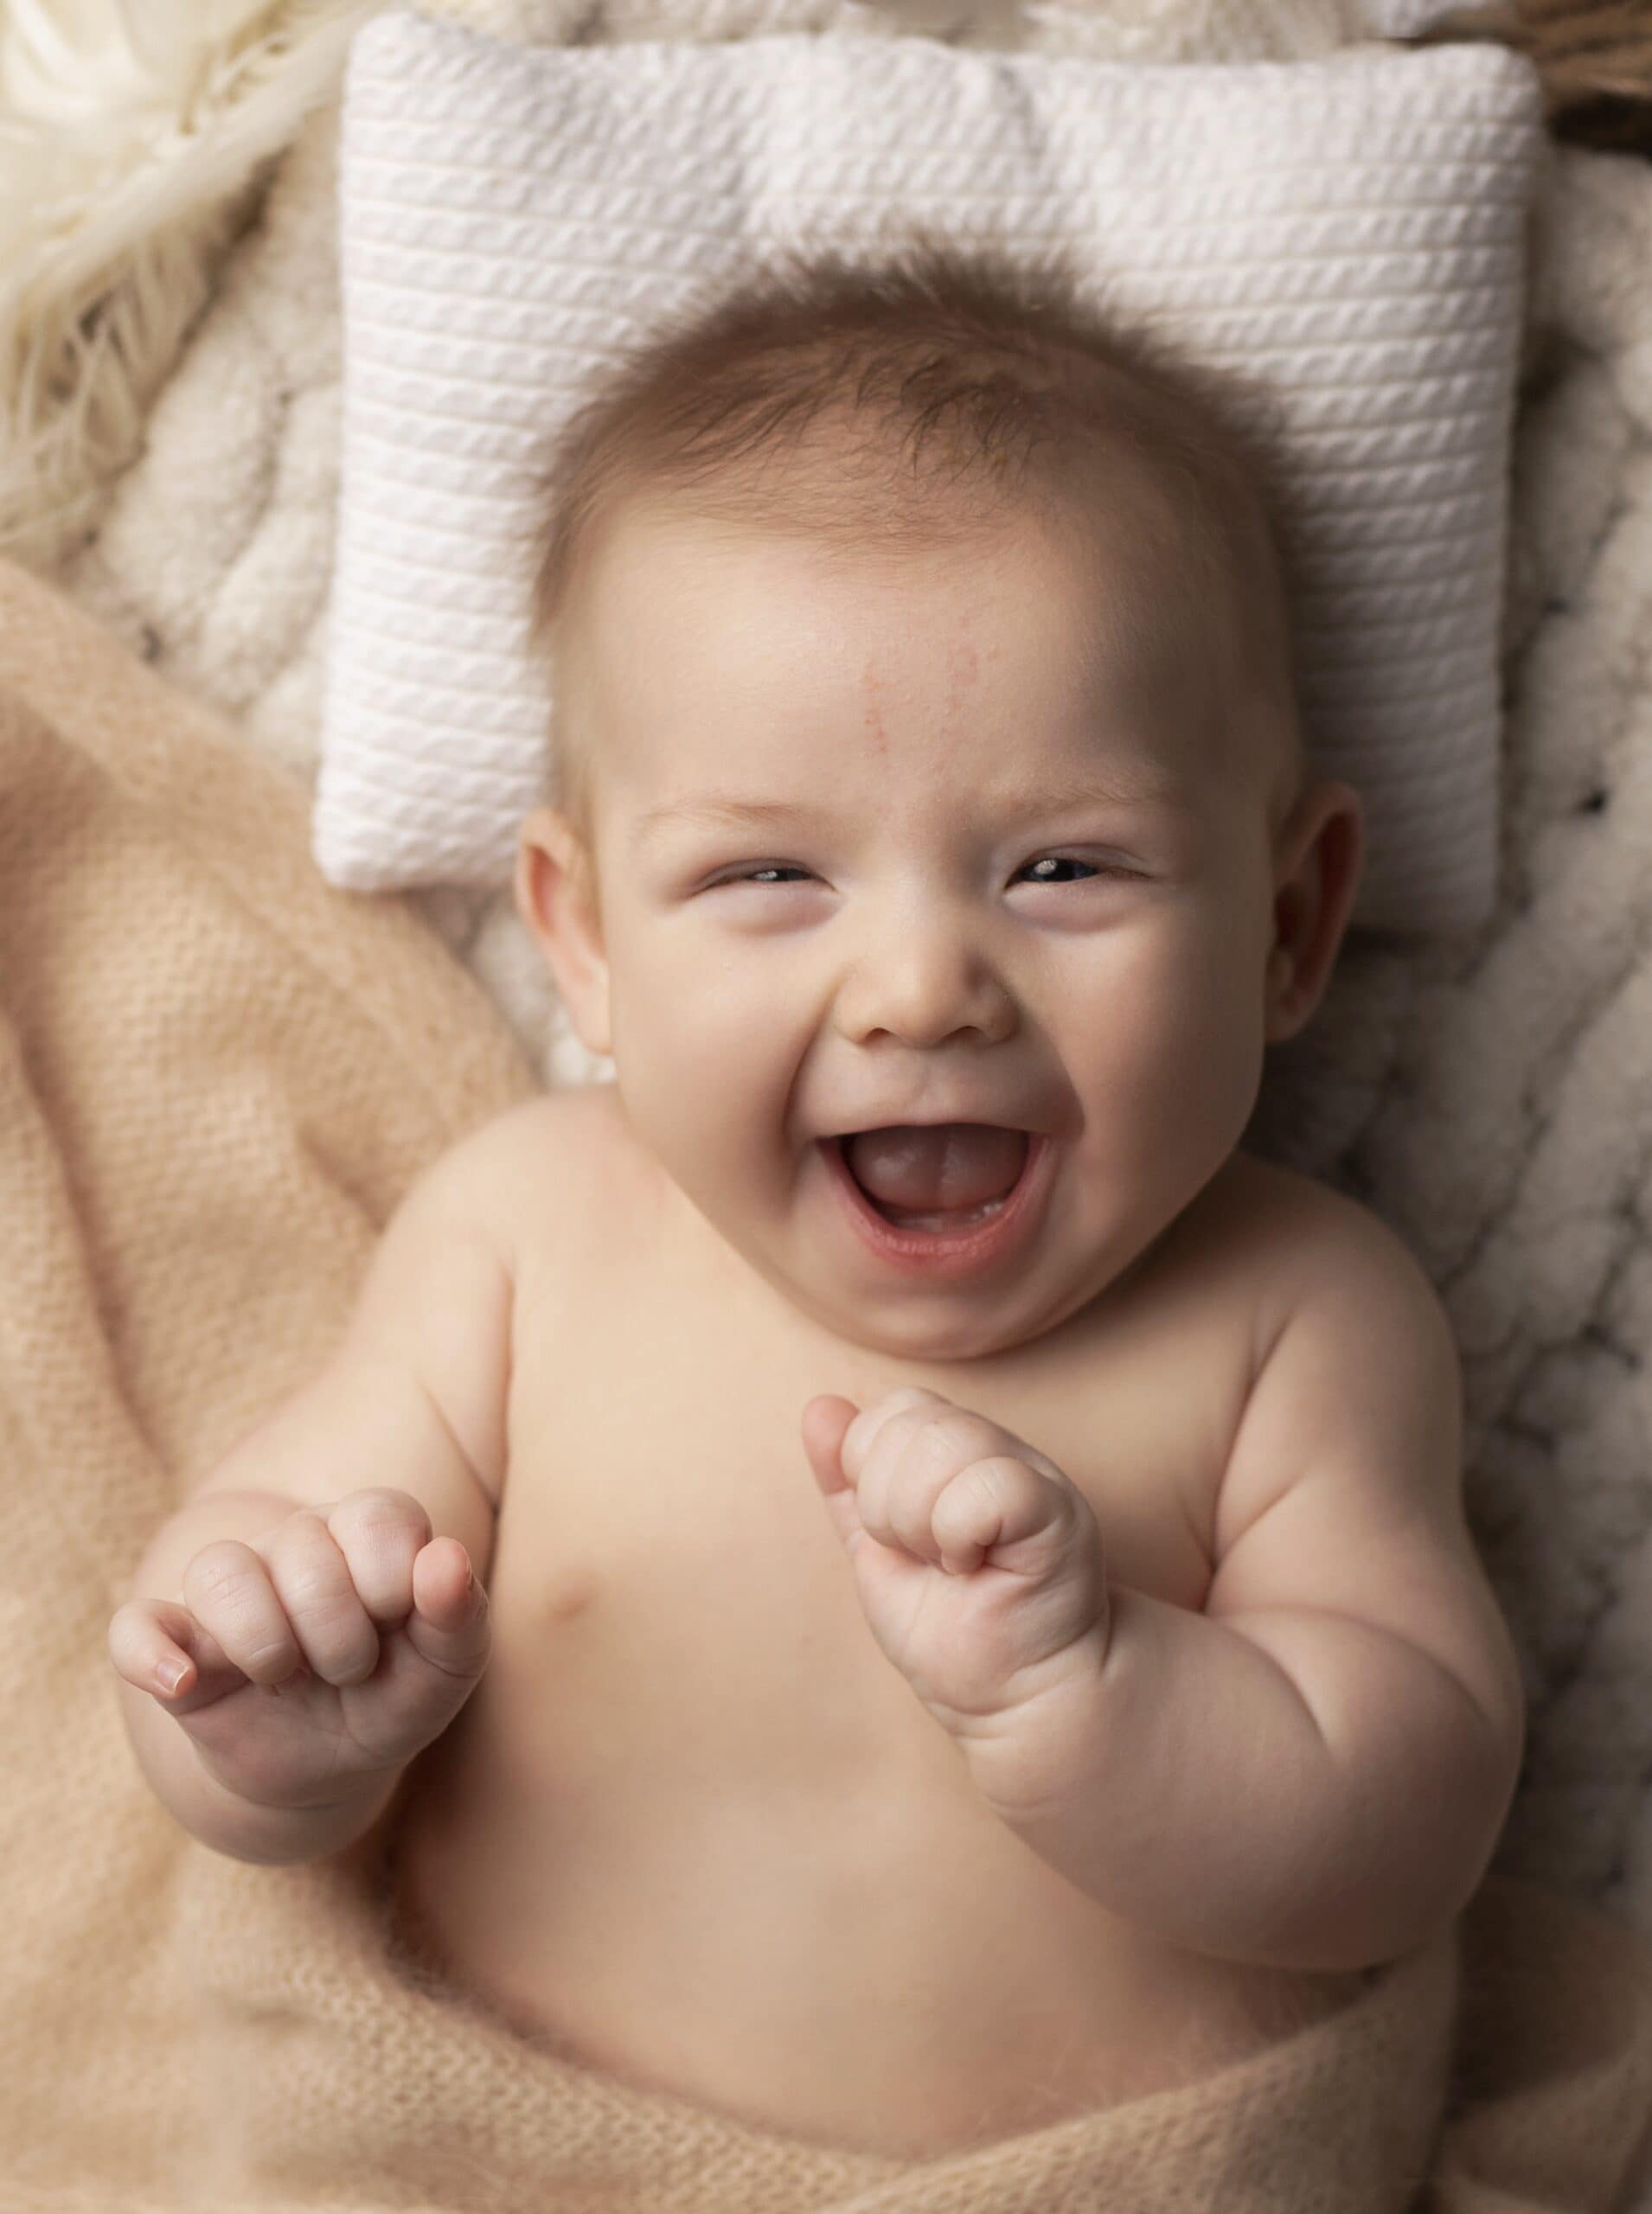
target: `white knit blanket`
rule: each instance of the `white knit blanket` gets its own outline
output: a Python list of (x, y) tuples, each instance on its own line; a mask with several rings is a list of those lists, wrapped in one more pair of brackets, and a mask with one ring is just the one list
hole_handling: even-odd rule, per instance
[[(1426, 945), (1352, 937), (1314, 1024), (1272, 1056), (1250, 1145), (1361, 1198), (1405, 1237), (1436, 1280), (1455, 1322), (1467, 1378), (1469, 1516), (1522, 1652), (1531, 1710), (1527, 1769), (1495, 1865), (1592, 1899), (1652, 1936), (1652, 167), (1630, 157), (1556, 151), (1539, 200), (1518, 451), (1506, 636), (1508, 695), (1502, 901), (1484, 930)], [(327, 109), (304, 125), (150, 414), (147, 449), (108, 495), (96, 534), (56, 579), (176, 681), (235, 719), (249, 742), (314, 781), (338, 471), (339, 342), (333, 196), (336, 115)], [(1078, 0), (904, 0), (880, 9), (836, 0), (452, 0), (442, 10), (491, 30), (548, 41), (734, 37), (786, 29), (844, 36), (906, 32), (1115, 60), (1248, 59), (1322, 50), (1350, 35), (1335, 0), (1272, 7), (1163, 0), (1102, 11)], [(509, 899), (437, 891), (414, 898), (496, 1002), (550, 1084), (606, 1073), (574, 1040)]]

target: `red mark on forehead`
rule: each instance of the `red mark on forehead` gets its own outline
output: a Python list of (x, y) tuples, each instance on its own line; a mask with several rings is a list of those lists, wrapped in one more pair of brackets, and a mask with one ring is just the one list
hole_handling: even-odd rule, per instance
[(980, 663), (978, 653), (973, 640), (967, 637), (953, 641), (948, 654), (950, 684), (948, 703), (949, 718), (955, 726), (964, 712), (965, 693), (969, 688), (978, 681)]
[[(950, 642), (947, 651), (949, 686), (945, 715), (939, 736), (944, 740), (949, 733), (957, 733), (966, 713), (966, 694), (979, 681), (981, 668), (980, 650), (972, 637), (964, 636)], [(878, 671), (874, 656), (868, 656), (863, 669), (863, 685), (866, 697), (865, 729), (874, 746), (884, 761), (889, 758), (889, 742), (884, 718), (883, 696), (888, 687)], [(988, 648), (990, 657), (997, 655), (999, 648), (996, 645)]]
[(883, 721), (880, 697), (882, 688), (873, 658), (868, 657), (864, 668), (863, 679), (867, 698), (865, 722), (868, 736), (880, 756), (887, 760), (889, 749), (887, 733)]

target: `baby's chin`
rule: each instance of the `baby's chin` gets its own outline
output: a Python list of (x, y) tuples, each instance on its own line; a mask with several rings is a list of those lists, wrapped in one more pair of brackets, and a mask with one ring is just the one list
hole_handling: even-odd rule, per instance
[(1009, 1354), (1047, 1334), (1061, 1317), (1017, 1319), (1006, 1326), (1005, 1317), (950, 1317), (926, 1321), (909, 1311), (891, 1317), (886, 1327), (869, 1318), (863, 1309), (846, 1311), (823, 1302), (811, 1303), (792, 1294), (792, 1305), (804, 1310), (836, 1341), (894, 1361), (925, 1366), (978, 1363)]
[(1092, 1307), (1098, 1296), (1134, 1276), (1138, 1261), (1081, 1277), (1057, 1279), (1034, 1257), (1007, 1282), (943, 1289), (894, 1285), (880, 1295), (827, 1278), (813, 1257), (786, 1269), (765, 1256), (749, 1255), (750, 1264), (794, 1314), (804, 1315), (834, 1340), (893, 1360), (918, 1364), (976, 1363), (1010, 1354), (1057, 1330)]

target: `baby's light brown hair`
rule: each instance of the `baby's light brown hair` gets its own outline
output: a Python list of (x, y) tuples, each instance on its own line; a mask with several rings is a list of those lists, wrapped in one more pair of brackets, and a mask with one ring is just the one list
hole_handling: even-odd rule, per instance
[[(1124, 492), (1137, 528), (1181, 564), (1174, 611), (1163, 598), (1151, 619), (1218, 624), (1223, 701), (1233, 703), (1234, 745), (1267, 748), (1276, 817), (1300, 786), (1304, 758), (1289, 632), (1293, 555), (1272, 490), (1274, 463), (1254, 424), (1267, 412), (1266, 395), (1085, 304), (1066, 257), (1048, 247), (1025, 266), (986, 245), (959, 247), (918, 228), (874, 259), (795, 251), (663, 324), (603, 374), (560, 432), (547, 475), (531, 587), (530, 637), (554, 671), (549, 794), (592, 854), (593, 758), (590, 736), (564, 703), (578, 629), (579, 592), (606, 532), (624, 509), (669, 501), (706, 520), (803, 532), (850, 560), (976, 541), (1028, 509), (1071, 523)], [(1163, 496), (1143, 504), (1143, 483)]]

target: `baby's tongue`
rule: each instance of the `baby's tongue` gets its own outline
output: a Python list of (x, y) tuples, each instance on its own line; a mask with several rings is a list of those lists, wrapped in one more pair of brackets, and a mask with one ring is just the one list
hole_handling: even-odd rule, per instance
[(921, 1211), (971, 1207), (1007, 1193), (1019, 1178), (1028, 1143), (1024, 1132), (975, 1123), (950, 1123), (923, 1126), (888, 1126), (845, 1137), (845, 1159), (856, 1181), (878, 1201), (904, 1209)]

